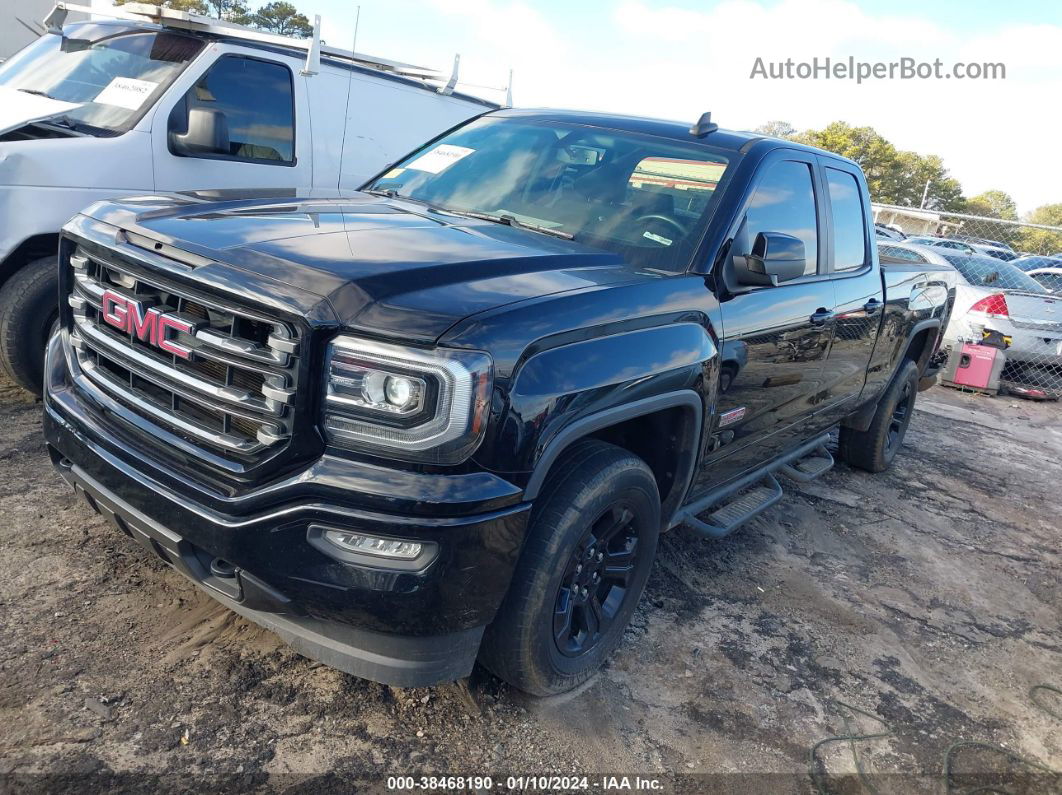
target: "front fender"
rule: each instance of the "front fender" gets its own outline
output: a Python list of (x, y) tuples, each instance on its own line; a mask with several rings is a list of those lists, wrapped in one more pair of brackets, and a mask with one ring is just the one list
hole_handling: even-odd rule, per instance
[(590, 434), (627, 420), (677, 407), (688, 413), (685, 444), (675, 446), (697, 453), (702, 417), (714, 400), (719, 364), (719, 349), (709, 329), (695, 322), (677, 322), (662, 326), (640, 329), (574, 342), (550, 348), (528, 357), (514, 374), (509, 395), (505, 437), (515, 441), (514, 469), (531, 473), (526, 496), (532, 499), (554, 461), (568, 445)]

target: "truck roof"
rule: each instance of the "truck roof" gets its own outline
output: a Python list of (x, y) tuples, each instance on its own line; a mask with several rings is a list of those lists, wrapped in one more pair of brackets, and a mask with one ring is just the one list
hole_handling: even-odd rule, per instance
[(855, 162), (829, 151), (785, 139), (777, 138), (754, 132), (717, 129), (700, 138), (693, 138), (690, 133), (691, 123), (647, 117), (599, 112), (558, 109), (519, 109), (507, 108), (491, 115), (561, 121), (569, 123), (599, 126), (625, 131), (675, 139), (686, 142), (699, 141), (716, 148), (738, 151), (746, 151), (754, 145), (764, 142), (764, 148), (790, 148), (813, 153), (849, 163)]

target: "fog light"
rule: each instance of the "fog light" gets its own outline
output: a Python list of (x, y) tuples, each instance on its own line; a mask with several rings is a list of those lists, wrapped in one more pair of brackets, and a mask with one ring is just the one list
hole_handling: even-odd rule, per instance
[(345, 531), (333, 530), (327, 530), (322, 534), (326, 540), (340, 549), (351, 552), (358, 552), (398, 560), (411, 560), (416, 558), (422, 553), (422, 543), (373, 537)]

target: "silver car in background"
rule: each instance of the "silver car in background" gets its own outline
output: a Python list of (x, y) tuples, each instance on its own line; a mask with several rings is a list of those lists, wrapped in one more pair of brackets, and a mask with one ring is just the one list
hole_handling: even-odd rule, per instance
[(991, 257), (965, 254), (935, 246), (927, 246), (906, 242), (878, 242), (879, 257), (884, 265), (889, 259), (950, 265), (955, 271), (955, 302), (943, 343), (952, 346), (966, 342), (981, 342), (994, 331), (1009, 342), (1001, 384), (1016, 394), (1037, 398), (1062, 398), (1062, 296), (1053, 295), (1045, 286), (1012, 264)]
[(1046, 267), (1026, 272), (1029, 276), (1046, 288), (1051, 293), (1057, 295), (1062, 295), (1062, 267)]

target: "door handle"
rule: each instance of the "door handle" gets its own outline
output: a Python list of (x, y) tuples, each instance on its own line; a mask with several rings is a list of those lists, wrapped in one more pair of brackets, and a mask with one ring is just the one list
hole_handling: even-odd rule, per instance
[(811, 324), (817, 326), (823, 325), (835, 315), (832, 311), (820, 308), (813, 314), (809, 318)]
[(867, 315), (870, 316), (877, 314), (883, 307), (883, 303), (876, 298), (872, 298), (864, 304), (863, 308)]

